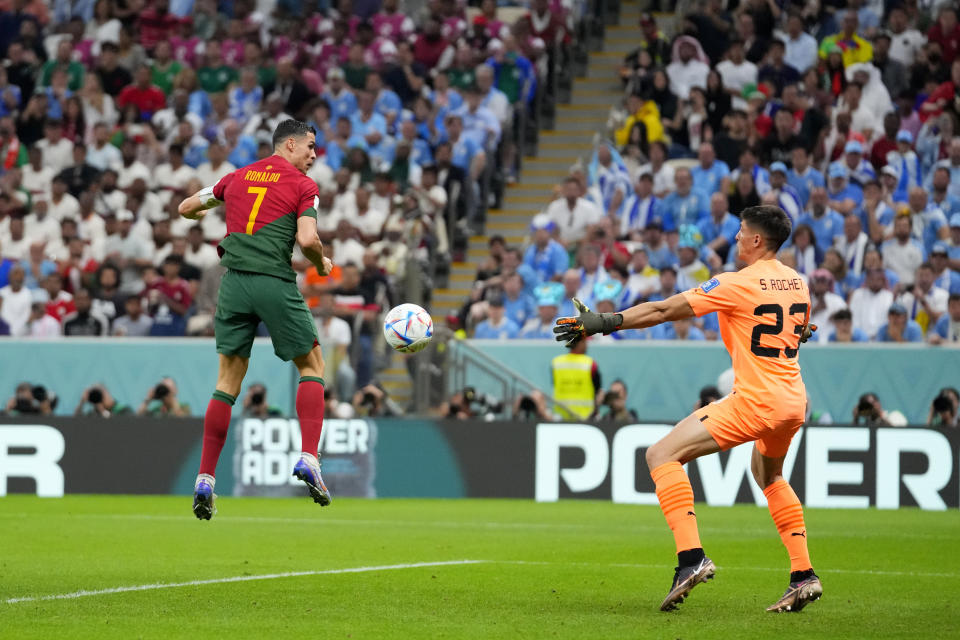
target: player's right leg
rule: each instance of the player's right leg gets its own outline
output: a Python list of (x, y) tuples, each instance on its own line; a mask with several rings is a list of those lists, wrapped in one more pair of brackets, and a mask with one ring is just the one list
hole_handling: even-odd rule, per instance
[(330, 493), (323, 481), (320, 468), (318, 447), (322, 429), (324, 409), (324, 382), (323, 377), (325, 367), (320, 346), (316, 345), (307, 353), (293, 359), (300, 373), (300, 379), (296, 399), (296, 408), (301, 430), (301, 458), (295, 466), (293, 474), (306, 484), (313, 500), (322, 506), (328, 506), (331, 501)]
[(699, 537), (694, 506), (694, 494), (689, 480), (681, 465), (700, 456), (721, 450), (719, 444), (705, 427), (700, 417), (696, 413), (690, 415), (675, 426), (670, 433), (647, 450), (646, 459), (656, 486), (656, 494), (662, 510), (675, 538), (678, 562), (671, 588), (660, 607), (663, 612), (676, 608), (696, 585), (713, 577), (715, 570), (714, 564), (704, 553)]
[(806, 530), (801, 503), (792, 488), (782, 475), (783, 462), (790, 438), (771, 438), (757, 441), (752, 456), (751, 467), (755, 480), (763, 490), (768, 502), (768, 508), (790, 557), (791, 569), (789, 585), (782, 597), (767, 609), (768, 612), (798, 612), (811, 602), (819, 599), (822, 594), (822, 584), (813, 569), (808, 550)]
[(216, 348), (219, 355), (219, 363), (216, 389), (205, 413), (203, 444), (200, 469), (195, 486), (193, 511), (197, 518), (209, 520), (216, 511), (214, 503), (215, 469), (224, 445), (229, 427), (233, 405), (240, 392), (243, 379), (246, 373), (259, 319), (251, 307), (251, 291), (257, 290), (249, 274), (227, 270), (221, 281), (214, 321), (215, 327)]
[(231, 418), (232, 408), (239, 393), (244, 376), (247, 370), (249, 359), (241, 356), (219, 354), (219, 364), (217, 385), (206, 411), (204, 419), (204, 430), (200, 468), (195, 484), (193, 511), (197, 518), (209, 520), (216, 511), (214, 490), (216, 467), (225, 442)]

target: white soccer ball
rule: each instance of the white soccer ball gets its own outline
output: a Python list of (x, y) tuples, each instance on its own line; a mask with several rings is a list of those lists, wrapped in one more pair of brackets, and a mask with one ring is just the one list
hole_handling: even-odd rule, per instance
[(428, 345), (433, 335), (433, 327), (432, 318), (428, 312), (419, 306), (411, 303), (404, 303), (393, 308), (385, 315), (383, 330), (386, 341), (395, 350), (405, 353), (413, 353), (421, 351)]

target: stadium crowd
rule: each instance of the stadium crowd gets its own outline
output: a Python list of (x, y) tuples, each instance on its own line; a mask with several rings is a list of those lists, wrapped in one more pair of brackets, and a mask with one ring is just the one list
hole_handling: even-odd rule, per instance
[(93, 0), (49, 3), (37, 0), (7, 0), (0, 7), (0, 335), (26, 337), (211, 335), (219, 280), (222, 274), (216, 247), (226, 230), (222, 209), (212, 211), (198, 223), (177, 216), (178, 201), (224, 175), (272, 153), (271, 135), (278, 122), (295, 116), (316, 129), (318, 158), (308, 174), (320, 185), (319, 232), (337, 269), (323, 278), (295, 248), (294, 265), (323, 342), (350, 349), (351, 387), (362, 388), (372, 379), (372, 343), (378, 314), (414, 288), (428, 296), (433, 275), (481, 222), (491, 177), (506, 182), (516, 179), (515, 121), (530, 114), (553, 44), (570, 42), (571, 5), (538, 0), (509, 23), (499, 19), (497, 3), (484, 0), (468, 19), (466, 6), (453, 0), (431, 0), (418, 10), (405, 11), (396, 0), (338, 1), (334, 7), (306, 0)]
[[(709, 280), (714, 273), (739, 268), (736, 246), (740, 210), (759, 203), (780, 205), (792, 220), (794, 231), (778, 258), (796, 269), (811, 289), (811, 315), (821, 342), (960, 342), (960, 28), (955, 3), (866, 0), (790, 1), (774, 0), (703, 0), (680, 7), (680, 34), (668, 40), (651, 14), (641, 15), (636, 47), (617, 70), (624, 89), (623, 103), (611, 109), (607, 143), (599, 143), (588, 166), (575, 165), (543, 212), (531, 221), (532, 244), (522, 250), (493, 237), (475, 289), (457, 321), (482, 338), (552, 338), (551, 326), (556, 316), (575, 315), (571, 298), (577, 296), (597, 311), (614, 311), (643, 300), (661, 299)], [(718, 323), (714, 314), (693, 321), (599, 337), (599, 341), (634, 339), (718, 339)]]

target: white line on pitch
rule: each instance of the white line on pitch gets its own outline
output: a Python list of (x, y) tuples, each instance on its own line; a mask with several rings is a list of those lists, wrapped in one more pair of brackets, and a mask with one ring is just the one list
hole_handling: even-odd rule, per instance
[(5, 600), (5, 604), (67, 599), (74, 599), (82, 597), (193, 586), (277, 579), (294, 577), (373, 572), (430, 567), (466, 565), (484, 563), (484, 560), (453, 560), (451, 561), (442, 561), (359, 567), (335, 569), (240, 576), (202, 580), (197, 580), (174, 583), (159, 583), (118, 587), (94, 590), (82, 590), (69, 593), (12, 598)]
[[(395, 526), (480, 529), (496, 529), (573, 531), (634, 532), (661, 532), (666, 530), (666, 526), (649, 524), (624, 522), (612, 525), (580, 523), (470, 521), (406, 520), (378, 519), (309, 518), (260, 516), (237, 516), (221, 515), (216, 523), (265, 523), (362, 526)], [(170, 514), (76, 513), (63, 512), (59, 513), (44, 513), (41, 517), (163, 521), (192, 521), (191, 517)], [(771, 535), (772, 528), (760, 527), (753, 531), (723, 526), (712, 526), (707, 523), (700, 523), (700, 532), (709, 535), (734, 535), (738, 538), (765, 538)], [(837, 538), (864, 537), (862, 532), (821, 528), (814, 532), (819, 539)], [(942, 540), (945, 536), (915, 531), (902, 531), (895, 534), (900, 538)], [(22, 519), (35, 518), (38, 514), (26, 512), (0, 513), (0, 518)]]

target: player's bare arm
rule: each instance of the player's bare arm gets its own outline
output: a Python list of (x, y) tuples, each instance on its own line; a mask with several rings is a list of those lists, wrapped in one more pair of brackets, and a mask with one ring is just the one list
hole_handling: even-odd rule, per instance
[(644, 302), (617, 313), (594, 313), (577, 299), (573, 299), (575, 306), (580, 312), (580, 316), (557, 319), (554, 331), (557, 340), (565, 342), (566, 346), (571, 347), (585, 336), (601, 333), (605, 335), (621, 329), (646, 328), (670, 321), (692, 317), (696, 314), (683, 294), (676, 294), (665, 300)]
[(202, 219), (207, 210), (218, 207), (224, 203), (213, 196), (213, 186), (208, 186), (200, 190), (191, 196), (183, 200), (178, 207), (178, 211), (181, 216), (188, 219), (197, 220)]
[(333, 265), (331, 260), (323, 255), (323, 245), (318, 235), (316, 219), (308, 216), (301, 216), (297, 222), (297, 232), (296, 239), (305, 257), (317, 268), (319, 275), (324, 276), (328, 275), (332, 271)]

